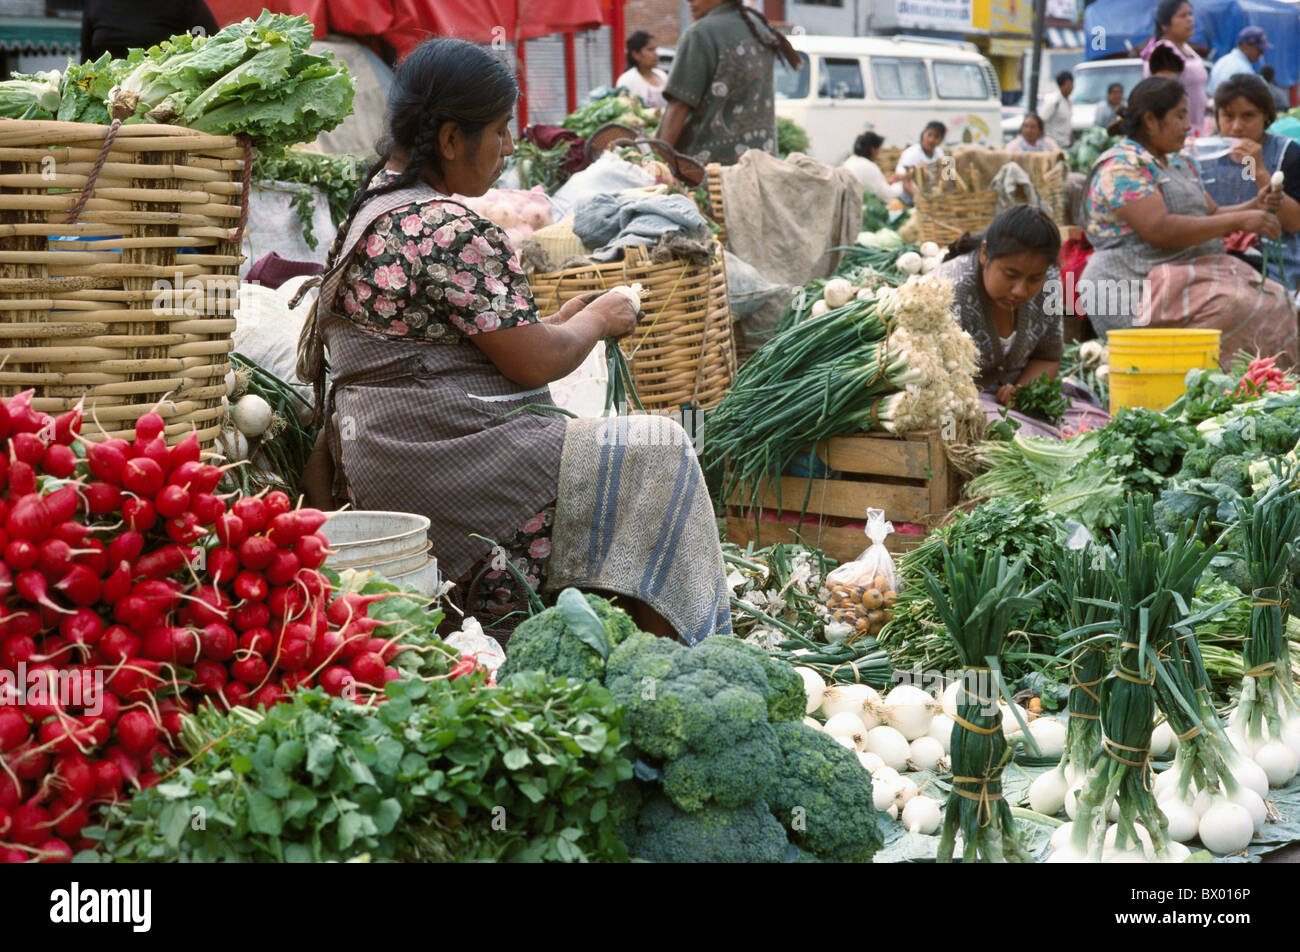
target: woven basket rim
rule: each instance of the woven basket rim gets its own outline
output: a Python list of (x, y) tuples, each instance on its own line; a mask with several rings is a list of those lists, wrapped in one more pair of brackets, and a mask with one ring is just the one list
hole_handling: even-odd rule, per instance
[[(137, 138), (173, 137), (178, 138), (200, 138), (208, 141), (196, 151), (209, 148), (228, 149), (240, 145), (238, 136), (217, 135), (181, 126), (157, 123), (122, 123), (116, 134), (114, 144)], [(69, 134), (75, 131), (87, 138), (105, 138), (111, 128), (109, 124), (72, 122), (55, 120), (31, 120), (7, 119), (0, 123), (0, 147), (14, 147), (7, 141), (11, 136), (18, 139), (18, 134), (27, 131), (38, 133), (43, 131)]]

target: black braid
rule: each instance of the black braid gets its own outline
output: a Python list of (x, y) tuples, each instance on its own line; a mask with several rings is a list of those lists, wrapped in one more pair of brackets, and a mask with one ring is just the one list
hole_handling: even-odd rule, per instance
[[(741, 17), (751, 33), (758, 42), (772, 51), (792, 69), (799, 69), (802, 62), (802, 55), (795, 50), (786, 37), (774, 30), (768, 22), (763, 14), (744, 5), (743, 0), (731, 0), (737, 7)], [(760, 22), (765, 29), (766, 36), (759, 33), (758, 26)]]

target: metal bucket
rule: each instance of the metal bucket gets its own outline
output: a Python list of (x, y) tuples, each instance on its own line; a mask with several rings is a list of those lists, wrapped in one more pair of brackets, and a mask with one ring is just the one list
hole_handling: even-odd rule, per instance
[(418, 567), (429, 547), (428, 533), (430, 518), (418, 514), (378, 511), (354, 511), (346, 510), (332, 515), (322, 528), (333, 552), (326, 560), (326, 566), (337, 571), (349, 568), (380, 570), (374, 567), (391, 563), (401, 563), (402, 569), (411, 560)]

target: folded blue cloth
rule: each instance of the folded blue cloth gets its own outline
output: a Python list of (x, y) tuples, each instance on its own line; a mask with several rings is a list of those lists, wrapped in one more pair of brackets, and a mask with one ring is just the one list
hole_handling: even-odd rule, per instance
[(708, 226), (693, 199), (683, 195), (652, 195), (617, 193), (597, 194), (579, 205), (575, 212), (573, 230), (587, 247), (597, 249), (590, 257), (599, 261), (611, 261), (618, 257), (624, 247), (634, 245), (654, 245), (667, 235), (675, 233), (692, 234)]

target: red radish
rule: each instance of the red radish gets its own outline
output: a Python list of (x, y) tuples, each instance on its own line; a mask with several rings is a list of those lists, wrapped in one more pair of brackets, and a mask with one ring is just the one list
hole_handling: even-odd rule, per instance
[(142, 657), (132, 657), (107, 676), (106, 687), (123, 700), (134, 701), (147, 696), (162, 683), (156, 672), (159, 668), (158, 662)]
[[(36, 570), (28, 570), (19, 573), (15, 580), (15, 590), (19, 596), (30, 602), (54, 608), (58, 608), (48, 597), (46, 577)], [(67, 610), (57, 609), (61, 611)]]
[(109, 440), (102, 443), (88, 445), (87, 459), (91, 473), (99, 480), (118, 486), (122, 485), (123, 471), (128, 459), (126, 451), (128, 444), (120, 440)]
[(99, 705), (102, 709), (97, 719), (106, 723), (111, 726), (115, 724), (121, 712), (121, 706), (118, 698), (109, 692), (97, 690), (95, 695)]
[(226, 685), (228, 678), (226, 666), (217, 661), (204, 659), (196, 662), (194, 669), (194, 679), (200, 691), (209, 694), (217, 694)]
[(198, 491), (208, 493), (215, 493), (223, 474), (223, 469), (212, 465), (201, 465), (198, 471), (197, 480), (193, 488)]
[(131, 530), (124, 530), (116, 535), (110, 542), (108, 548), (108, 556), (111, 563), (115, 565), (123, 561), (134, 563), (141, 555), (144, 545), (144, 537), (139, 531)]
[(283, 548), (291, 548), (304, 533), (300, 526), (297, 512), (287, 512), (276, 516), (270, 521), (267, 531), (267, 536), (277, 545)]
[(269, 673), (269, 668), (266, 661), (259, 657), (253, 656), (233, 662), (230, 666), (230, 672), (233, 677), (247, 685), (258, 686), (265, 681)]
[(98, 650), (108, 662), (114, 664), (137, 655), (142, 651), (142, 639), (121, 625), (113, 625), (106, 629), (97, 646)]
[(0, 754), (16, 749), (28, 740), (30, 735), (30, 727), (24, 714), (15, 708), (8, 706), (0, 706)]
[(162, 436), (165, 428), (165, 422), (161, 416), (156, 413), (151, 412), (143, 415), (136, 420), (134, 430), (136, 441), (148, 441)]
[(79, 508), (80, 501), (76, 487), (69, 485), (55, 490), (41, 498), (52, 526), (74, 518)]
[[(113, 763), (117, 768), (123, 782), (136, 782), (139, 774), (139, 765), (136, 758), (129, 754), (119, 745), (104, 749), (102, 759)], [(143, 713), (141, 712), (127, 712), (131, 713)]]
[(25, 795), (25, 785), (6, 771), (0, 771), (0, 806), (7, 810), (12, 811), (22, 800)]
[(123, 750), (128, 754), (140, 756), (150, 749), (157, 740), (158, 726), (153, 720), (150, 714), (142, 710), (133, 710), (125, 713), (120, 717), (116, 726), (117, 735)]
[(5, 530), (12, 540), (23, 540), (38, 543), (47, 537), (52, 525), (48, 511), (40, 497), (32, 493), (22, 496), (12, 507), (6, 521)]
[[(12, 818), (7, 808), (0, 807), (0, 842), (7, 840), (9, 832), (12, 828)], [(1, 857), (0, 862), (5, 861)]]
[(297, 576), (302, 564), (292, 552), (283, 551), (277, 553), (265, 572), (266, 580), (275, 586), (284, 586), (290, 584)]
[(330, 587), (328, 581), (318, 572), (309, 568), (300, 571), (297, 576), (297, 583), (303, 588), (311, 602), (317, 603), (326, 601), (330, 595)]
[(231, 511), (243, 521), (247, 530), (250, 534), (259, 532), (266, 526), (268, 519), (267, 506), (262, 500), (254, 497), (246, 497), (240, 499), (231, 507)]
[(283, 618), (296, 619), (306, 606), (306, 598), (302, 591), (295, 586), (283, 586), (271, 590), (267, 598), (267, 604), (273, 616), (279, 616)]
[(58, 443), (65, 445), (71, 444), (80, 433), (83, 416), (80, 402), (78, 405), (55, 418), (55, 438)]
[(157, 521), (157, 513), (152, 503), (145, 499), (127, 498), (121, 506), (123, 517), (130, 528), (142, 532), (146, 532), (153, 528)]
[(274, 543), (263, 536), (249, 536), (237, 548), (241, 564), (246, 568), (257, 570), (265, 569), (270, 563), (278, 550)]
[(74, 802), (89, 800), (94, 796), (95, 784), (94, 772), (88, 759), (78, 751), (60, 755), (55, 761), (53, 769), (54, 775), (67, 792), (65, 797)]
[(95, 515), (101, 515), (113, 512), (120, 508), (125, 498), (119, 488), (107, 482), (93, 482), (84, 487), (83, 492), (86, 498), (90, 514)]
[(189, 510), (191, 499), (190, 493), (181, 487), (173, 485), (167, 485), (162, 488), (154, 499), (155, 508), (159, 515), (168, 519), (174, 518)]
[(401, 644), (384, 638), (371, 638), (366, 643), (364, 651), (374, 652), (380, 655), (385, 662), (390, 662), (406, 648)]
[(159, 623), (162, 619), (163, 611), (157, 609), (141, 596), (133, 593), (118, 600), (114, 605), (114, 619), (134, 630), (143, 630)]
[(33, 466), (39, 465), (46, 452), (47, 442), (35, 433), (18, 433), (11, 438), (11, 446), (14, 456), (19, 460)]
[(226, 685), (222, 692), (222, 695), (226, 701), (228, 707), (241, 706), (247, 706), (249, 697), (251, 692), (248, 686), (240, 682), (236, 681)]
[(319, 677), (320, 684), (327, 694), (334, 696), (344, 696), (345, 692), (355, 693), (355, 678), (348, 669), (340, 666), (328, 667)]
[(163, 476), (163, 482), (171, 468), (169, 451), (164, 440), (161, 437), (143, 441), (137, 438), (132, 447), (132, 455), (137, 459), (149, 459), (158, 464)]
[(150, 606), (163, 613), (172, 610), (180, 603), (179, 586), (174, 583), (164, 580), (145, 580), (136, 583), (133, 587), (132, 594), (146, 600)]
[(96, 612), (87, 607), (82, 607), (72, 614), (64, 617), (60, 625), (60, 633), (72, 643), (85, 646), (93, 646), (99, 641), (104, 631), (104, 625), (102, 620)]
[(38, 568), (47, 575), (56, 576), (65, 573), (72, 565), (72, 550), (69, 544), (57, 538), (48, 538), (38, 545)]
[(272, 634), (267, 628), (255, 628), (244, 632), (239, 641), (240, 651), (245, 654), (266, 655), (271, 651), (274, 642)]
[(232, 512), (228, 512), (218, 517), (215, 523), (215, 533), (220, 542), (225, 546), (235, 548), (248, 537), (247, 529), (243, 520)]
[(223, 546), (208, 551), (207, 566), (209, 574), (217, 584), (230, 584), (240, 570), (238, 556), (234, 549)]
[(199, 484), (202, 473), (202, 464), (195, 462), (187, 462), (175, 467), (168, 475), (168, 484), (178, 486), (190, 492), (200, 492)]
[(124, 561), (104, 580), (100, 597), (109, 605), (113, 605), (128, 594), (133, 582), (133, 577), (130, 565)]
[(350, 671), (359, 683), (366, 684), (375, 687), (382, 687), (384, 683), (383, 676), (385, 665), (383, 658), (378, 654), (371, 652), (361, 652), (353, 659), (350, 665)]
[(168, 737), (168, 739), (173, 741), (179, 737), (182, 729), (182, 713), (178, 710), (170, 710), (162, 714), (162, 729)]
[(165, 524), (165, 530), (170, 538), (178, 544), (186, 545), (196, 542), (205, 535), (206, 531), (200, 523), (196, 514), (192, 512), (185, 512), (176, 518), (168, 519)]
[(6, 863), (15, 864), (28, 862), (27, 854), (21, 850), (13, 848), (0, 847), (0, 863)]
[(162, 467), (153, 459), (146, 457), (136, 457), (127, 461), (122, 469), (122, 484), (124, 489), (140, 497), (151, 499), (158, 493), (164, 482), (165, 475)]
[(54, 837), (41, 841), (37, 847), (41, 854), (41, 863), (71, 863), (73, 856), (72, 850), (64, 840)]
[(191, 509), (203, 525), (213, 525), (226, 511), (225, 503), (218, 497), (208, 492), (194, 492), (191, 498)]
[(283, 698), (283, 692), (280, 687), (274, 684), (267, 684), (253, 694), (251, 700), (251, 706), (255, 708), (260, 707), (269, 709)]
[(0, 451), (0, 489), (7, 483), (9, 470), (9, 457)]
[(0, 602), (7, 599), (13, 588), (13, 579), (12, 574), (8, 565), (0, 561)]
[(327, 631), (319, 635), (313, 644), (311, 656), (308, 663), (313, 670), (320, 668), (324, 665), (339, 658), (343, 647), (343, 637), (338, 631)]
[(13, 828), (11, 834), (12, 842), (28, 846), (35, 846), (46, 839), (51, 823), (50, 815), (45, 808), (29, 800), (12, 811)]
[(265, 627), (270, 623), (271, 611), (265, 603), (249, 603), (231, 611), (231, 621), (235, 628), (241, 631), (245, 631), (252, 628)]
[(401, 671), (395, 668), (389, 667), (384, 670), (384, 680), (385, 684), (395, 681), (402, 680), (405, 676)]
[[(7, 762), (7, 766), (19, 780), (33, 780), (41, 777), (47, 773), (50, 760), (49, 755), (39, 751), (31, 745), (27, 745), (10, 753)], [(51, 742), (42, 737), (42, 744)], [(61, 732), (59, 738), (64, 737)]]
[(238, 645), (238, 637), (231, 627), (221, 622), (213, 622), (203, 627), (199, 637), (204, 656), (212, 661), (220, 662), (228, 660), (233, 656)]
[(192, 594), (189, 601), (180, 609), (180, 620), (186, 624), (193, 624), (201, 627), (214, 622), (220, 622), (229, 617), (230, 601), (222, 591), (214, 586), (199, 585)]
[(101, 797), (112, 797), (122, 788), (123, 778), (122, 772), (118, 764), (112, 760), (105, 759), (97, 762), (93, 765), (96, 779), (96, 796)]
[(180, 544), (170, 544), (142, 556), (134, 563), (134, 572), (137, 577), (150, 580), (160, 580), (181, 570), (190, 563), (191, 549)]
[(80, 551), (75, 554), (75, 561), (89, 569), (100, 579), (107, 574), (110, 563), (107, 554), (107, 547), (97, 539), (87, 539), (81, 545)]
[(277, 516), (289, 512), (292, 507), (292, 502), (286, 494), (279, 490), (269, 493), (265, 498), (265, 502), (268, 523)]
[(266, 599), (268, 592), (268, 588), (266, 580), (261, 574), (246, 570), (241, 572), (235, 577), (233, 589), (235, 596), (241, 600), (262, 601)]
[(170, 467), (174, 468), (187, 463), (198, 463), (201, 457), (201, 447), (196, 431), (193, 430), (170, 450)]
[(405, 592), (389, 592), (370, 595), (363, 595), (356, 593), (348, 593), (341, 595), (329, 604), (327, 611), (327, 617), (331, 624), (342, 626), (352, 619), (366, 617), (369, 605), (390, 597), (409, 597)]
[(34, 468), (29, 464), (16, 459), (10, 461), (8, 468), (8, 486), (11, 496), (25, 496), (36, 492), (36, 474)]
[(0, 442), (9, 436), (13, 428), (13, 423), (10, 416), (10, 410), (6, 402), (0, 400)]
[(74, 565), (54, 586), (74, 605), (86, 607), (96, 604), (99, 600), (102, 590), (102, 584), (99, 576), (88, 567), (83, 565)]
[(300, 689), (309, 689), (312, 685), (312, 679), (309, 672), (305, 670), (287, 672), (281, 679), (281, 686), (284, 691), (290, 692)]
[(57, 478), (68, 478), (74, 474), (78, 460), (76, 454), (68, 446), (55, 443), (46, 449), (40, 461), (40, 467), (46, 473)]
[(41, 632), (42, 623), (38, 614), (26, 609), (12, 612), (0, 623), (0, 632), (6, 635), (11, 634), (21, 634), (34, 637)]
[(56, 812), (61, 818), (55, 823), (55, 831), (64, 837), (75, 838), (83, 828), (90, 825), (90, 819), (89, 808), (84, 805), (77, 805), (60, 802)]
[(281, 641), (277, 658), (277, 667), (286, 671), (298, 671), (308, 664), (311, 654), (311, 647), (307, 640), (299, 638), (286, 638)]

